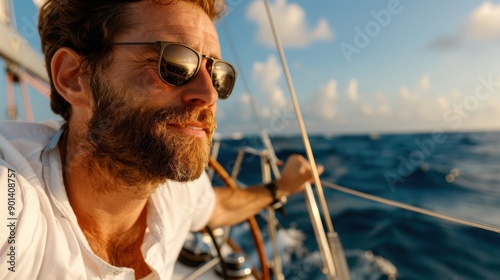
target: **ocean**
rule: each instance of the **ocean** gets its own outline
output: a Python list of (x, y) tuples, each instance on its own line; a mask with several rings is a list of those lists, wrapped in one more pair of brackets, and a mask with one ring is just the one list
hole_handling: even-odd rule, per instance
[[(321, 180), (399, 202), (427, 209), (462, 219), (500, 227), (500, 132), (473, 132), (469, 133), (436, 133), (328, 136), (314, 135), (310, 139), (316, 162), (325, 166), (325, 171), (321, 176)], [(324, 187), (324, 191), (335, 230), (339, 235), (345, 251), (352, 279), (500, 279), (500, 234), (460, 225), (359, 198)], [(299, 194), (289, 198), (285, 216), (278, 215), (281, 225), (286, 228), (279, 231), (280, 247), (283, 253), (285, 279), (326, 279), (319, 269), (319, 254), (303, 195)], [(247, 146), (262, 146), (258, 137), (247, 137), (236, 140), (222, 140), (218, 159), (227, 170), (231, 171), (239, 148)], [(279, 159), (285, 159), (292, 154), (305, 154), (301, 137), (286, 136), (271, 139)], [(247, 186), (260, 182), (260, 161), (257, 157), (249, 156), (244, 159), (244, 167), (238, 179)], [(245, 231), (247, 225), (243, 224), (232, 228), (231, 237), (256, 261), (249, 235)], [(267, 234), (263, 219), (258, 218), (265, 238)]]

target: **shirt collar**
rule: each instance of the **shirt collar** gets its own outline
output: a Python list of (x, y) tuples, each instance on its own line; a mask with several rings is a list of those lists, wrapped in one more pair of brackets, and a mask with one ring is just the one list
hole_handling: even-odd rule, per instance
[[(118, 268), (104, 262), (93, 253), (86, 238), (78, 225), (77, 218), (73, 211), (68, 199), (64, 184), (63, 173), (64, 169), (62, 165), (60, 153), (58, 148), (58, 144), (65, 130), (64, 125), (60, 130), (55, 133), (50, 141), (45, 147), (42, 153), (41, 158), (43, 166), (43, 176), (45, 183), (47, 193), (53, 205), (57, 210), (55, 211), (60, 217), (69, 221), (73, 230), (79, 241), (81, 247), (94, 262), (104, 269), (115, 274), (118, 273), (128, 272), (129, 268)], [(142, 249), (144, 256), (148, 256), (148, 261), (150, 261), (150, 254), (147, 254), (148, 249), (158, 243), (163, 233), (163, 222), (157, 210), (155, 201), (157, 194), (156, 190), (148, 201), (148, 228), (146, 232), (145, 241)]]

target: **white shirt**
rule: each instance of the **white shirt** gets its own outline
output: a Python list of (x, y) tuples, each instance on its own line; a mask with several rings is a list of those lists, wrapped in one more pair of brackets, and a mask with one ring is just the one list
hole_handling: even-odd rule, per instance
[[(105, 262), (92, 252), (86, 239), (78, 225), (76, 217), (68, 200), (63, 182), (61, 161), (57, 144), (61, 134), (60, 123), (42, 123), (0, 122), (0, 279), (135, 279), (134, 270), (123, 267), (116, 267)], [(189, 230), (198, 230), (206, 225), (215, 205), (215, 196), (207, 175), (204, 173), (198, 180), (186, 183), (167, 181), (156, 190), (148, 201), (148, 225), (141, 249), (145, 261), (160, 279), (171, 279), (175, 262)]]

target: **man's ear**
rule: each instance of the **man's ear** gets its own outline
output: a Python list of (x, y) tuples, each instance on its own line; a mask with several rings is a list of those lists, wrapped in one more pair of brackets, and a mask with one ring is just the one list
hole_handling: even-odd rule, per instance
[(89, 80), (85, 78), (84, 73), (81, 69), (81, 65), (82, 57), (72, 49), (64, 47), (57, 50), (51, 61), (51, 72), (55, 88), (65, 100), (73, 106), (88, 106), (90, 103), (90, 98), (89, 85), (84, 84)]

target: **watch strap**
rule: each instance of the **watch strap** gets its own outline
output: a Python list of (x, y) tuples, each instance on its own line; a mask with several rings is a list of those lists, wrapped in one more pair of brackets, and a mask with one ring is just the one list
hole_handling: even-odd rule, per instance
[(271, 207), (275, 210), (279, 211), (280, 213), (284, 215), (284, 206), (287, 202), (287, 197), (281, 193), (281, 192), (277, 187), (274, 181), (270, 181), (272, 182), (267, 183), (264, 185), (266, 189), (268, 189), (271, 193), (273, 197), (273, 201), (270, 206)]

